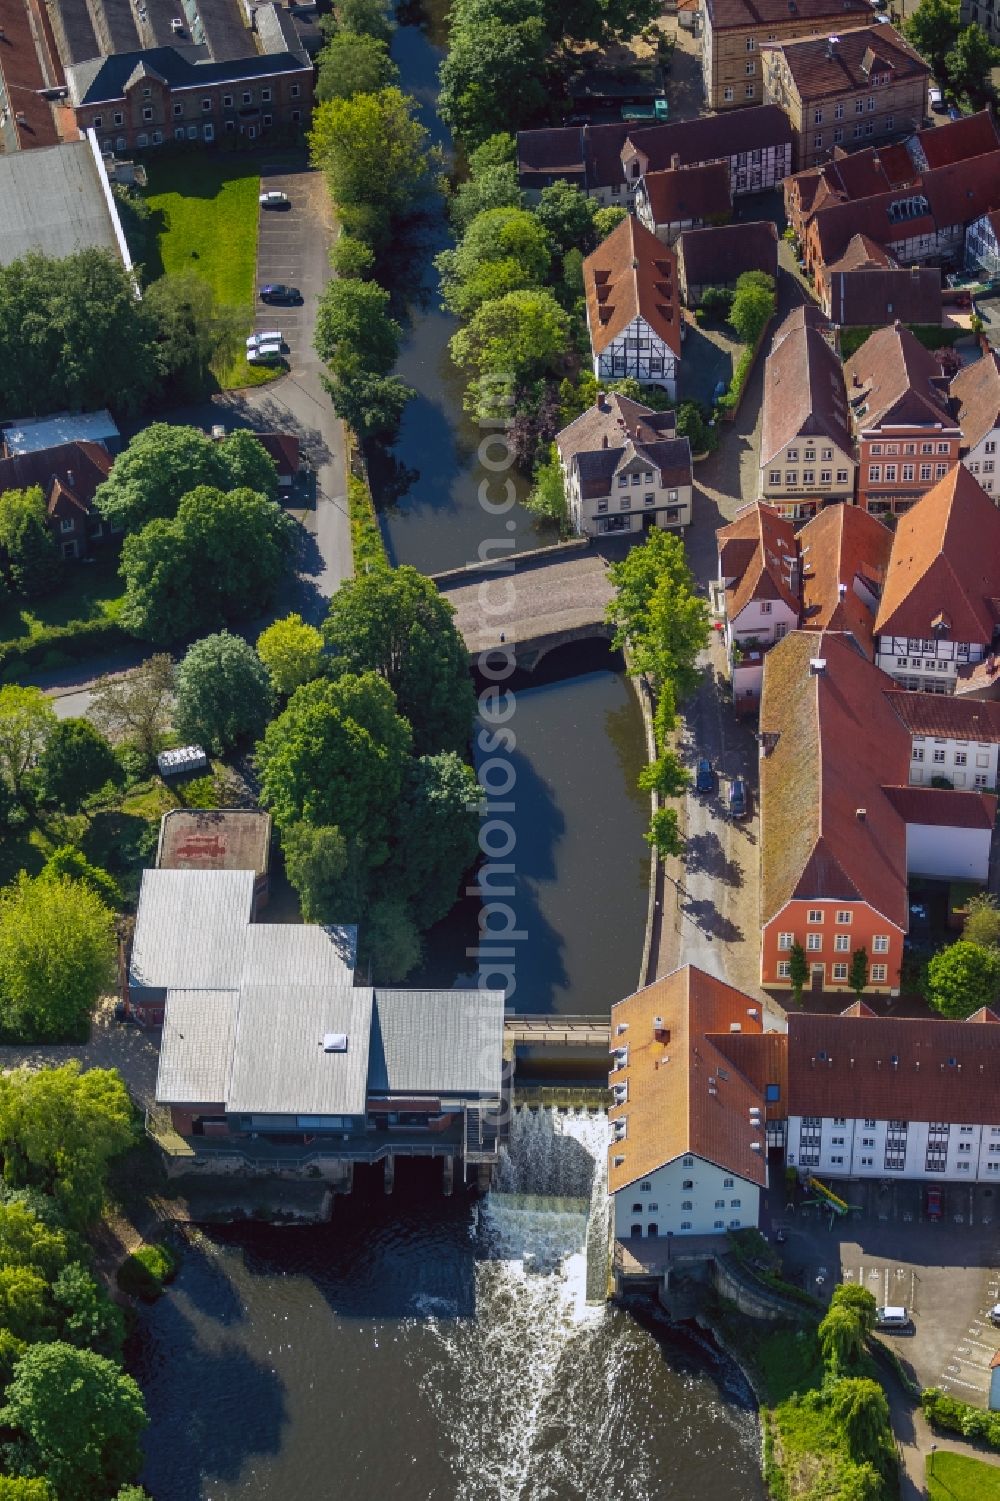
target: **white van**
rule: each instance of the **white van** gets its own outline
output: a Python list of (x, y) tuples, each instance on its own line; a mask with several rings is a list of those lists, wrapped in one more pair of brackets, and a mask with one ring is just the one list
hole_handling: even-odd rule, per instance
[(912, 1320), (906, 1308), (902, 1306), (893, 1306), (887, 1305), (877, 1310), (876, 1323), (876, 1329), (893, 1330), (909, 1329), (912, 1325)]

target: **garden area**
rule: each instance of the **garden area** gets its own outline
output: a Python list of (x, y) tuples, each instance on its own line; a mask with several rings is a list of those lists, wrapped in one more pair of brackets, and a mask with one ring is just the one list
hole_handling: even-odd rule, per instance
[(27, 663), (42, 669), (62, 665), (65, 660), (65, 636), (83, 634), (100, 637), (117, 633), (116, 621), (124, 593), (117, 550), (113, 549), (89, 562), (65, 568), (59, 588), (54, 592), (30, 600), (8, 594), (0, 603), (0, 681), (15, 680)]
[(927, 1456), (926, 1471), (928, 1501), (1000, 1501), (1000, 1467), (952, 1452), (937, 1452)]

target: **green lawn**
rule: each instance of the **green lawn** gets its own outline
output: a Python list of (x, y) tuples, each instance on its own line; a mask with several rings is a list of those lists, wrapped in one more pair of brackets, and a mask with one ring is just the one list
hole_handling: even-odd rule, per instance
[(0, 643), (35, 637), (47, 627), (64, 625), (78, 621), (113, 620), (120, 609), (125, 587), (118, 573), (119, 560), (116, 552), (112, 551), (91, 562), (67, 563), (60, 587), (50, 596), (26, 603), (7, 600), (0, 608)]
[(926, 1470), (928, 1501), (1000, 1501), (1000, 1465), (990, 1464), (949, 1451), (939, 1451), (926, 1459)]
[[(260, 179), (256, 162), (233, 153), (182, 152), (161, 153), (147, 160), (148, 182), (146, 201), (150, 209), (156, 242), (145, 263), (146, 277), (150, 282), (162, 275), (196, 274), (211, 285), (218, 303), (246, 310), (246, 331), (252, 327), (256, 293), (255, 283)], [(265, 384), (282, 371), (248, 365), (241, 355), (230, 366), (214, 371), (221, 387)]]

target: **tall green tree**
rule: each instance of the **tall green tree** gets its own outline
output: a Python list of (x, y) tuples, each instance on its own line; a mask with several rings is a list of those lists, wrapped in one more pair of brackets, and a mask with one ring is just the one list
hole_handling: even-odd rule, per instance
[(390, 11), (383, 0), (338, 0), (336, 7), (336, 18), (339, 25), (346, 31), (361, 35), (371, 35), (389, 43), (394, 29), (394, 24), (390, 16)]
[(60, 721), (52, 728), (38, 762), (38, 772), (42, 795), (64, 811), (71, 813), (78, 812), (86, 800), (110, 783), (118, 787), (123, 779), (122, 769), (108, 741), (92, 723), (85, 719), (71, 718)]
[(321, 50), (317, 62), (316, 98), (320, 103), (333, 99), (349, 99), (360, 94), (374, 94), (399, 81), (399, 70), (390, 57), (386, 41), (380, 37), (343, 30), (334, 35)]
[(68, 1344), (91, 1350), (112, 1360), (120, 1361), (124, 1342), (125, 1328), (123, 1313), (80, 1262), (71, 1262), (60, 1272), (52, 1287), (52, 1299), (59, 1325), (59, 1337)]
[(0, 1501), (56, 1501), (56, 1494), (47, 1480), (17, 1476), (0, 1475)]
[(454, 623), (454, 610), (433, 582), (410, 566), (376, 570), (344, 582), (333, 596), (323, 630), (334, 670), (349, 673), (376, 672), (386, 681), (395, 697), (399, 712), (411, 723), (416, 754), (465, 749), (476, 707), (468, 669), (468, 650)]
[(358, 910), (358, 896), (352, 885), (348, 844), (339, 828), (300, 821), (285, 828), (282, 835), (282, 848), (287, 876), (299, 898), (302, 915), (306, 922), (330, 924), (345, 920)]
[(312, 164), (324, 173), (345, 230), (382, 250), (389, 243), (394, 222), (410, 215), (431, 190), (439, 157), (429, 146), (427, 132), (416, 117), (414, 101), (391, 86), (373, 94), (360, 94), (350, 99), (333, 99), (320, 103), (315, 110), (309, 139)]
[(173, 520), (156, 519), (124, 541), (121, 570), (127, 588), (119, 619), (126, 630), (142, 639), (161, 642), (212, 630), (265, 610), (288, 566), (294, 546), (294, 524), (276, 504), (253, 491), (241, 489), (224, 492), (201, 485), (183, 497)]
[(831, 1307), (819, 1325), (817, 1334), (825, 1363), (836, 1371), (843, 1371), (857, 1364), (864, 1349), (864, 1329), (858, 1313), (855, 1309), (841, 1305)]
[(30, 799), (36, 765), (57, 725), (57, 718), (49, 700), (39, 688), (8, 685), (0, 688), (0, 780), (15, 801), (20, 802)]
[(467, 326), (458, 330), (451, 340), (450, 349), (455, 363), (461, 368), (479, 376), (501, 374), (517, 383), (556, 373), (569, 351), (570, 332), (569, 319), (550, 291), (543, 289), (526, 289), (512, 292), (480, 306)]
[(327, 283), (319, 303), (314, 340), (316, 350), (322, 360), (336, 372), (348, 364), (357, 364), (374, 373), (386, 375), (397, 360), (402, 329), (389, 314), (390, 294), (374, 281), (335, 279)]
[(115, 461), (110, 476), (95, 492), (94, 506), (110, 524), (128, 531), (137, 531), (155, 517), (172, 518), (176, 513), (181, 498), (198, 486), (209, 485), (222, 489), (229, 488), (222, 448), (198, 428), (162, 423), (153, 423), (136, 434)]
[(85, 1228), (97, 1219), (103, 1200), (109, 1163), (135, 1143), (136, 1130), (133, 1107), (118, 1071), (94, 1068), (83, 1073), (77, 1060), (56, 1068), (20, 1069), (0, 1077), (0, 1147), (5, 1181), (15, 1185), (37, 1185), (53, 1196), (71, 1226)]
[(571, 522), (561, 462), (556, 445), (551, 444), (546, 458), (536, 469), (532, 488), (524, 504), (535, 514), (553, 522), (558, 526), (561, 535), (568, 535), (571, 529)]
[(838, 1284), (831, 1297), (831, 1307), (848, 1308), (859, 1321), (863, 1334), (868, 1335), (874, 1330), (877, 1316), (877, 1304), (874, 1294), (868, 1289), (856, 1283)]
[(241, 638), (224, 631), (196, 642), (189, 648), (178, 668), (175, 724), (181, 737), (221, 753), (242, 740), (259, 737), (273, 709), (274, 700), (267, 672), (256, 652)]
[(945, 58), (953, 48), (961, 27), (960, 0), (921, 0), (912, 14), (903, 21), (902, 28), (905, 36), (930, 64), (938, 80), (945, 81)]
[(27, 489), (9, 489), (0, 494), (0, 551), (3, 557), (5, 575), (11, 591), (29, 600), (50, 592), (58, 583), (61, 573), (61, 565), (54, 536), (47, 523), (46, 503), (41, 488), (35, 486)]
[(642, 545), (632, 548), (623, 561), (610, 565), (609, 576), (616, 592), (608, 608), (608, 621), (616, 627), (614, 646), (629, 651), (634, 671), (650, 673), (656, 687), (669, 682), (678, 702), (691, 692), (699, 680), (697, 657), (708, 641), (708, 618), (706, 601), (696, 594), (693, 576), (688, 566), (682, 541), (672, 533), (655, 528)]
[(274, 691), (283, 696), (288, 696), (298, 687), (321, 675), (323, 663), (324, 641), (320, 630), (304, 621), (296, 612), (276, 621), (262, 632), (257, 642), (257, 652), (267, 671)]
[(863, 1377), (841, 1378), (833, 1384), (830, 1395), (831, 1409), (846, 1435), (852, 1456), (858, 1462), (885, 1462), (887, 1446), (892, 1453), (892, 1440), (888, 1401), (880, 1384), (871, 1378)]
[(408, 765), (397, 821), (396, 843), (391, 865), (395, 890), (408, 898), (417, 928), (424, 930), (448, 914), (458, 895), (461, 878), (477, 858), (481, 791), (474, 770), (453, 752), (422, 756)]
[(193, 272), (159, 277), (145, 289), (143, 302), (155, 325), (154, 355), (161, 377), (169, 394), (177, 400), (194, 400), (204, 395), (209, 385), (213, 363), (232, 360), (242, 347), (245, 331), (245, 310), (219, 303), (210, 282)]
[(859, 1002), (867, 985), (869, 972), (868, 955), (866, 949), (862, 947), (853, 951), (849, 974), (849, 982), (851, 989)]
[(935, 953), (927, 964), (927, 994), (930, 1005), (944, 1016), (962, 1019), (983, 1006), (992, 1006), (1000, 993), (1000, 952), (961, 939)]
[(595, 221), (596, 203), (578, 188), (565, 182), (557, 182), (542, 189), (535, 211), (539, 223), (546, 231), (555, 256), (561, 257), (574, 248), (589, 253), (597, 244)]
[(794, 943), (789, 953), (789, 979), (793, 996), (797, 1004), (801, 1004), (804, 987), (809, 977), (809, 967), (806, 952), (800, 943)]
[(28, 1040), (76, 1040), (85, 1030), (97, 999), (113, 985), (115, 947), (111, 913), (97, 895), (85, 884), (67, 879), (31, 879), (23, 871), (15, 882), (0, 892), (0, 1026)]
[(61, 1501), (93, 1501), (94, 1497), (107, 1495), (134, 1475), (142, 1461), (140, 1438), (148, 1422), (142, 1395), (134, 1380), (101, 1355), (60, 1342), (31, 1346), (17, 1365), (0, 1414), (0, 1421), (16, 1435), (7, 1448), (8, 1463), (21, 1475), (48, 1479), (56, 1488)]
[(756, 273), (745, 274), (737, 279), (737, 286), (730, 310), (728, 320), (742, 341), (749, 346), (753, 346), (769, 321), (774, 315), (776, 304), (776, 295), (772, 284), (769, 290), (758, 278)]
[(255, 434), (250, 430), (237, 428), (230, 432), (218, 445), (226, 476), (225, 489), (249, 489), (272, 500), (279, 499), (278, 471), (273, 459)]
[(517, 19), (501, 19), (488, 5), (458, 5), (453, 14), (449, 48), (440, 68), (439, 110), (444, 120), (464, 143), (478, 145), (496, 133), (523, 128), (544, 115), (548, 100), (548, 41), (544, 23), (536, 12)]
[(149, 657), (129, 673), (101, 676), (94, 685), (89, 713), (91, 718), (116, 742), (127, 742), (135, 746), (147, 761), (153, 761), (172, 720), (175, 686), (175, 670), (172, 658), (164, 652)]
[(441, 252), (434, 261), (441, 277), (441, 287), (444, 304), (461, 317), (467, 317), (484, 302), (512, 291), (541, 285), (548, 272), (551, 259), (548, 236), (535, 215), (519, 208), (486, 209), (471, 222), (457, 248)]
[(47, 1282), (52, 1283), (56, 1280), (69, 1261), (69, 1245), (67, 1233), (56, 1225), (48, 1224), (28, 1205), (15, 1196), (20, 1190), (4, 1189), (9, 1196), (0, 1205), (0, 1265), (24, 1267), (34, 1270)]
[(395, 896), (383, 896), (372, 903), (360, 935), (359, 956), (362, 962), (371, 964), (374, 977), (381, 983), (400, 983), (419, 963), (422, 956), (422, 943), (411, 909), (405, 901)]
[(960, 31), (945, 59), (945, 69), (951, 90), (974, 110), (983, 109), (995, 99), (996, 93), (991, 80), (991, 71), (1000, 61), (1000, 49), (993, 44), (982, 27), (974, 23)]
[(83, 883), (100, 899), (109, 910), (115, 911), (123, 907), (123, 898), (121, 890), (114, 878), (105, 870), (91, 863), (79, 849), (69, 844), (55, 848), (47, 859), (39, 875), (41, 879), (57, 881), (67, 879)]
[(282, 830), (302, 819), (317, 826), (338, 826), (349, 844), (356, 841), (363, 847), (370, 868), (383, 863), (388, 853), (389, 836), (411, 746), (410, 725), (398, 715), (395, 697), (389, 685), (373, 672), (361, 676), (345, 675), (334, 681), (319, 679), (296, 690), (282, 714), (269, 724), (257, 751), (263, 799)]
[(985, 892), (968, 899), (967, 914), (964, 921), (962, 935), (966, 941), (988, 947), (1000, 946), (1000, 913), (995, 896), (991, 893)]
[(518, 183), (516, 141), (508, 132), (501, 132), (488, 138), (469, 155), (469, 178), (456, 188), (450, 204), (450, 215), (456, 231), (461, 234), (482, 211), (495, 208), (523, 206), (523, 199)]

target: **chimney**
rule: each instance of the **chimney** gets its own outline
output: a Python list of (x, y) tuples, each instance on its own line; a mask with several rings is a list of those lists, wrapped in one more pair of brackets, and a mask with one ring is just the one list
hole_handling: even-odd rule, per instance
[(635, 438), (638, 439), (641, 437), (641, 426), (637, 423), (635, 427), (634, 434)]
[(670, 166), (672, 170), (678, 170), (681, 165), (679, 154), (673, 152), (670, 162)]
[(610, 404), (606, 393), (602, 391), (597, 394), (596, 404), (599, 411), (606, 413), (610, 411)]
[(867, 817), (867, 810), (863, 807), (856, 808), (856, 818), (858, 822), (865, 822)]
[(609, 442), (607, 434), (602, 435), (602, 448), (607, 449), (609, 445)]
[(825, 674), (827, 664), (825, 658), (811, 658), (809, 664), (811, 676), (819, 676)]
[(841, 582), (838, 586), (838, 598), (842, 601), (846, 598), (847, 587), (845, 583)]

